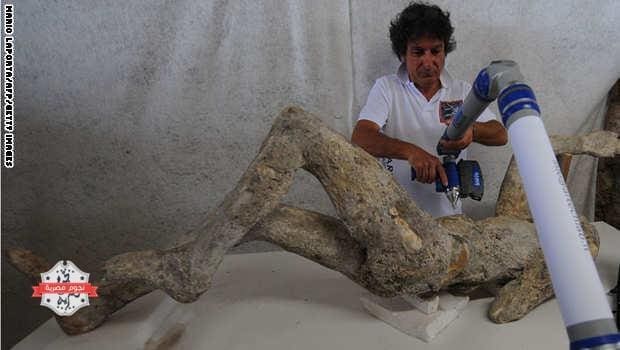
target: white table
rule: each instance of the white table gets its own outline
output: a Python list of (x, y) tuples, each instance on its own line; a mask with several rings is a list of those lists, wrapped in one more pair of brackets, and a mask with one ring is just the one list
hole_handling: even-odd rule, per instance
[[(471, 301), (460, 317), (430, 343), (426, 343), (402, 333), (368, 314), (358, 299), (367, 292), (341, 275), (296, 255), (284, 252), (271, 252), (226, 256), (213, 282), (212, 288), (193, 304), (179, 304), (160, 292), (155, 292), (137, 300), (115, 314), (101, 327), (92, 332), (78, 336), (66, 336), (52, 318), (16, 345), (13, 349), (145, 349), (155, 349), (165, 338), (178, 338), (169, 348), (162, 345), (161, 349), (266, 349), (270, 350), (287, 349), (310, 350), (329, 349), (542, 349), (568, 349), (568, 342), (556, 300), (546, 302), (519, 321), (502, 325), (492, 323), (485, 315), (491, 298)], [(620, 231), (602, 222), (596, 224), (602, 242), (597, 266), (606, 291), (615, 285), (620, 261)]]

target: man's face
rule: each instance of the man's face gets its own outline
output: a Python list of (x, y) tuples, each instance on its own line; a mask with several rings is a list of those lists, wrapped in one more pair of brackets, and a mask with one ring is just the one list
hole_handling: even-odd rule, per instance
[(405, 57), (406, 66), (410, 79), (415, 85), (425, 87), (433, 86), (440, 83), (439, 77), (445, 63), (445, 53), (443, 41), (430, 37), (426, 36), (408, 42)]

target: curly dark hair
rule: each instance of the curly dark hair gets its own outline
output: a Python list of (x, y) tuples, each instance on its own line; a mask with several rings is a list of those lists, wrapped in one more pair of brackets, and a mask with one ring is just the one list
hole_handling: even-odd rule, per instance
[(438, 6), (422, 2), (412, 2), (390, 22), (389, 34), (392, 45), (392, 50), (400, 60), (405, 55), (408, 42), (424, 36), (430, 36), (442, 40), (444, 44), (445, 53), (447, 54), (456, 48), (456, 43), (453, 37), (454, 28), (451, 24), (450, 19), (450, 13), (442, 11)]

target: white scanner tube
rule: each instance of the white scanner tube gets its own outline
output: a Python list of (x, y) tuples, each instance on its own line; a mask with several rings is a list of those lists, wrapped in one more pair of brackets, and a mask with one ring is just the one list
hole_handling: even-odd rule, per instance
[(479, 73), (469, 94), (463, 104), (463, 118), (476, 118), (496, 97), (504, 125), (508, 128), (509, 137), (517, 163), (545, 259), (571, 344), (571, 349), (590, 349), (595, 350), (620, 349), (620, 337), (579, 220), (540, 116), (540, 110), (533, 92), (525, 83), (516, 63), (512, 61), (495, 61)]
[(567, 327), (588, 321), (613, 317), (593, 261), (580, 223), (543, 124), (539, 116), (527, 116), (520, 118), (510, 125), (508, 132), (529, 205), (539, 237), (556, 296), (559, 302), (564, 322)]

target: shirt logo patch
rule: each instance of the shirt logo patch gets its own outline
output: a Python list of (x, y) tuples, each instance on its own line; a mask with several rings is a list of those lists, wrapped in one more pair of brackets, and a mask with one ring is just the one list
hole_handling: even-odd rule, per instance
[(439, 121), (445, 125), (449, 125), (451, 121), (458, 109), (462, 104), (464, 100), (458, 100), (454, 101), (440, 101), (439, 112)]

